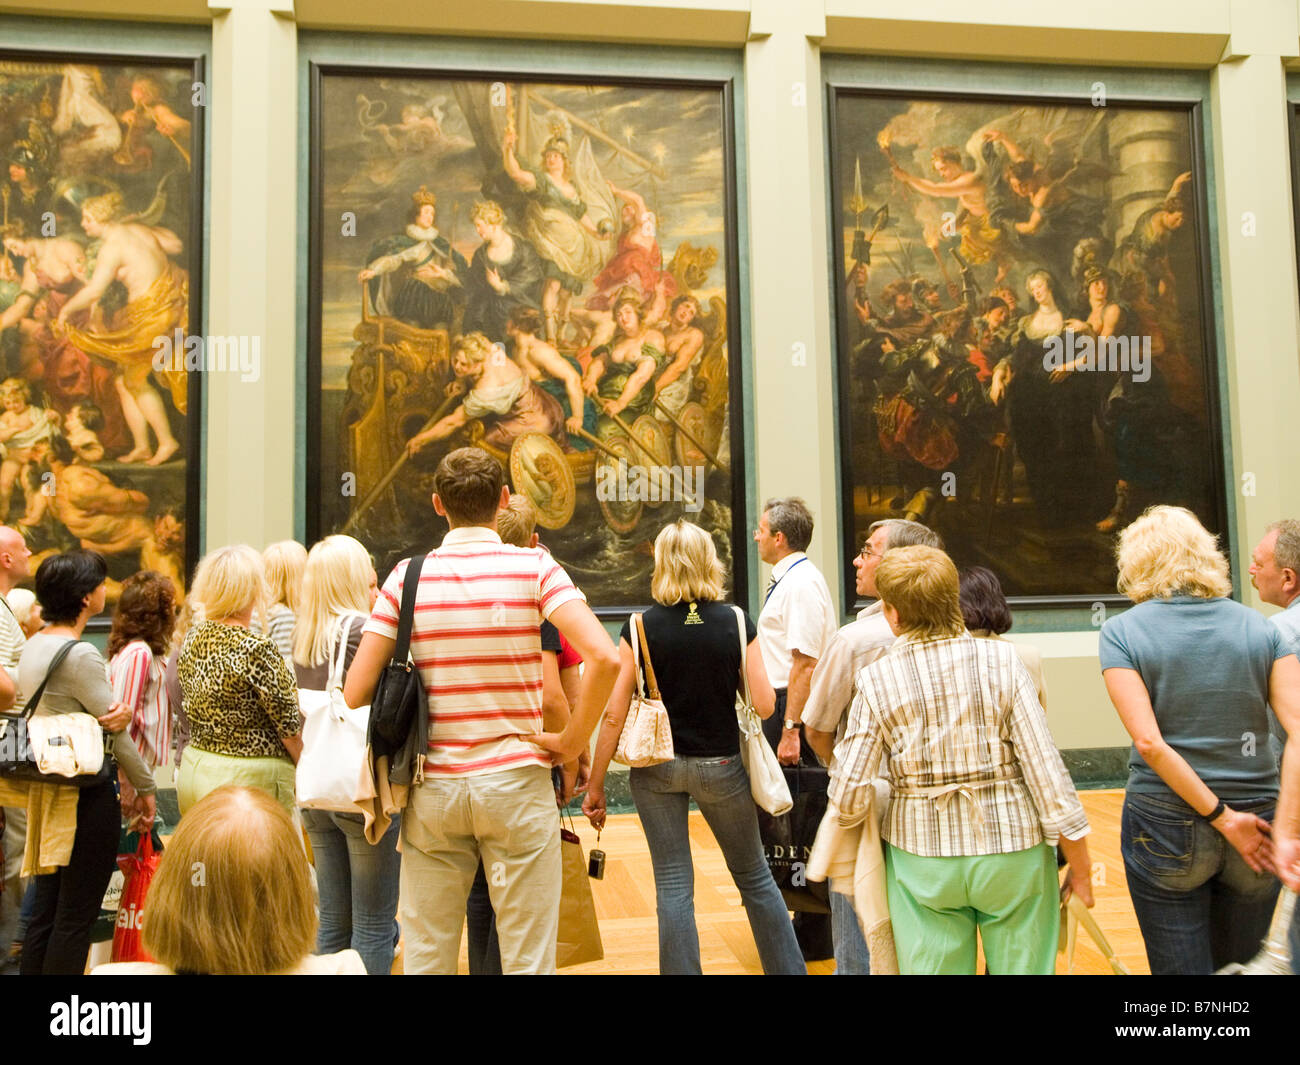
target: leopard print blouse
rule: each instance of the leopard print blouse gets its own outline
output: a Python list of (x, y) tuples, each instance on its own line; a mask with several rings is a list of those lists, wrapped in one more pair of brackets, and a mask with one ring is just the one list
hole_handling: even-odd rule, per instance
[(190, 724), (191, 742), (199, 750), (236, 757), (288, 757), (280, 737), (299, 734), (301, 723), (295, 681), (273, 640), (240, 627), (216, 622), (203, 622), (193, 627), (187, 635), (178, 659), (178, 675), (183, 694), (183, 707)]

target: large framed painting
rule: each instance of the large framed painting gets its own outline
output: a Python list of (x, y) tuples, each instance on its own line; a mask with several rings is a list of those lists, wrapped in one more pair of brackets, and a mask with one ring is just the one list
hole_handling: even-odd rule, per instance
[(2, 51), (0, 55), (0, 148), (5, 154), (0, 184), (0, 406), (0, 521), (22, 532), (33, 552), (33, 570), (46, 555), (78, 546), (102, 552), (109, 563), (109, 603), (115, 602), (122, 580), (144, 568), (168, 575), (183, 595), (198, 550), (201, 355), (203, 74), (202, 59)]
[(400, 558), (438, 543), (446, 526), (432, 508), (432, 474), (453, 447), (477, 446), (503, 463), (512, 487), (534, 501), (542, 541), (600, 612), (613, 616), (648, 602), (654, 539), (664, 525), (683, 517), (709, 530), (737, 593), (747, 590), (742, 471), (740, 374), (730, 359), (738, 349), (737, 266), (731, 98), (728, 83), (437, 72), (312, 65), (308, 422), (308, 537), (344, 531), (368, 545), (381, 574)]
[(1017, 604), (1035, 606), (1115, 601), (1115, 535), (1150, 504), (1188, 506), (1214, 532), (1226, 532), (1227, 521), (1199, 103), (1020, 97), (830, 87), (830, 104), (843, 534), (846, 553), (861, 547), (871, 522), (892, 517), (923, 521), (939, 531), (958, 566), (988, 566)]

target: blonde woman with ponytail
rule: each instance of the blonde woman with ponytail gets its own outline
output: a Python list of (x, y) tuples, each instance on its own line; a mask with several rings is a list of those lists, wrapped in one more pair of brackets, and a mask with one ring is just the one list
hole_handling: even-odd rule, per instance
[[(400, 861), (396, 847), (400, 832), (400, 816), (395, 817), (384, 837), (374, 846), (365, 840), (363, 817), (355, 814), (303, 808), (301, 816), (312, 846), (320, 897), (320, 923), (315, 953), (331, 954), (352, 948), (360, 954), (370, 975), (385, 975), (390, 972), (397, 935), (396, 917)], [(365, 622), (377, 596), (377, 578), (370, 556), (357, 539), (335, 534), (317, 543), (307, 554), (293, 644), (293, 664), (299, 688), (324, 690), (340, 641), (345, 639), (344, 676), (351, 664)]]

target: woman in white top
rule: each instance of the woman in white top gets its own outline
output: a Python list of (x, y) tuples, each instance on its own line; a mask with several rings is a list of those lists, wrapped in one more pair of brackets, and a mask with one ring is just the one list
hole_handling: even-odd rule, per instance
[[(312, 847), (320, 896), (320, 923), (316, 953), (327, 954), (353, 947), (361, 956), (370, 975), (386, 975), (391, 971), (397, 928), (400, 816), (395, 817), (384, 836), (374, 846), (365, 839), (362, 815), (315, 809), (302, 809), (302, 819)], [(299, 689), (326, 690), (331, 664), (344, 640), (344, 678), (361, 638), (362, 628), (378, 595), (375, 570), (366, 549), (352, 537), (334, 534), (317, 543), (308, 555), (302, 586), (302, 601), (296, 629), (293, 664)]]
[(170, 579), (154, 571), (141, 571), (124, 582), (107, 646), (114, 700), (131, 707), (133, 716), (128, 730), (150, 770), (167, 762), (171, 754), (172, 708), (165, 681), (165, 655), (176, 621), (176, 590)]

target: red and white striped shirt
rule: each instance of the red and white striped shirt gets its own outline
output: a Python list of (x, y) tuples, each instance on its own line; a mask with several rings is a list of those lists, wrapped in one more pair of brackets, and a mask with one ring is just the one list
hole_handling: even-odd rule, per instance
[[(505, 546), (491, 528), (472, 526), (449, 530), (440, 548), (425, 559), (415, 605), (411, 650), (428, 695), (430, 722), (426, 775), (470, 775), (497, 772), (526, 765), (550, 766), (550, 756), (519, 736), (541, 731), (543, 679), (539, 626), (558, 606), (582, 596), (561, 567), (544, 550)], [(400, 562), (386, 580), (364, 630), (396, 640), (404, 576), (410, 559)]]
[(165, 664), (162, 658), (154, 655), (148, 644), (140, 640), (132, 640), (115, 655), (109, 665), (114, 699), (131, 707), (134, 713), (128, 730), (146, 764), (152, 769), (169, 761), (171, 756), (171, 705), (164, 681)]

